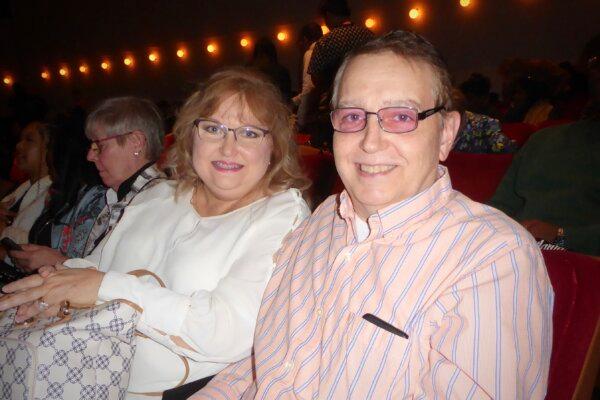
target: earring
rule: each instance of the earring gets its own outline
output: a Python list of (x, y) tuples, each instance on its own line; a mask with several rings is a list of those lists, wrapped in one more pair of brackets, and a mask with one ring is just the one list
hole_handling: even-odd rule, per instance
[(134, 154), (135, 157), (136, 155), (136, 157), (140, 155), (140, 151), (136, 151), (132, 154)]

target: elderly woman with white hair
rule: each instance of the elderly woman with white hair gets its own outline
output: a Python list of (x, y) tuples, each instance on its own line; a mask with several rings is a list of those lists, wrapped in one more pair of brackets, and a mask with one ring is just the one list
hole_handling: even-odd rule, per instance
[[(82, 256), (88, 256), (95, 248), (102, 249), (101, 243), (106, 233), (118, 223), (126, 207), (142, 192), (164, 180), (165, 176), (155, 165), (162, 151), (162, 142), (164, 134), (162, 119), (156, 106), (148, 100), (135, 97), (118, 97), (104, 100), (90, 113), (86, 121), (85, 134), (92, 141), (86, 158), (95, 164), (104, 185), (108, 187), (106, 194), (106, 205), (97, 216), (87, 236), (75, 239), (84, 242), (77, 246), (83, 249)], [(22, 268), (31, 272), (45, 265), (53, 265), (66, 261), (67, 257), (57, 249), (35, 244), (22, 245), (23, 251), (11, 252)]]

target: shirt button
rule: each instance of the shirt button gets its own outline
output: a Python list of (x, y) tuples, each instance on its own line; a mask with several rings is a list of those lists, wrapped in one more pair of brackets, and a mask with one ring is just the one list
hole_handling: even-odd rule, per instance
[(290, 371), (294, 366), (294, 363), (291, 361), (289, 361), (284, 364), (284, 367), (286, 371)]
[(317, 315), (320, 316), (323, 314), (323, 310), (320, 308), (319, 307), (316, 311)]
[(349, 251), (347, 254), (346, 252), (345, 258), (348, 262), (351, 258), (352, 255)]

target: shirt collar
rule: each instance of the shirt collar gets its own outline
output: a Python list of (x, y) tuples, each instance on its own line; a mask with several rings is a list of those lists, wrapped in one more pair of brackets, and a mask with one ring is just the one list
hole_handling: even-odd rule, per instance
[[(371, 230), (369, 238), (385, 236), (396, 232), (400, 229), (404, 229), (429, 218), (448, 203), (449, 200), (455, 196), (455, 192), (452, 187), (449, 175), (446, 167), (438, 165), (438, 178), (429, 188), (409, 198), (389, 206), (378, 211), (370, 216), (367, 221)], [(349, 226), (354, 226), (354, 220), (356, 217), (355, 211), (350, 197), (345, 189), (340, 196), (339, 213), (340, 217), (344, 219)]]
[(155, 163), (151, 161), (146, 164), (137, 171), (120, 185), (117, 191), (117, 197), (118, 201), (121, 201), (131, 189), (132, 186), (140, 174), (150, 166)]

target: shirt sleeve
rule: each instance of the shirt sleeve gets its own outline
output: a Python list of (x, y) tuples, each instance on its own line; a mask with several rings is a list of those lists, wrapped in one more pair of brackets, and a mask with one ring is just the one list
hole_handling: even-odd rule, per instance
[(421, 371), (422, 388), (426, 398), (544, 399), (546, 392), (552, 341), (552, 312), (554, 295), (540, 251), (532, 244), (522, 246), (483, 266), (473, 273), (461, 279), (440, 296), (433, 307), (442, 318), (435, 318), (440, 326), (431, 337), (431, 347), (426, 365)]
[(249, 243), (252, 243), (228, 269), (228, 273), (220, 280), (213, 291), (199, 290), (190, 296), (184, 295), (160, 286), (145, 278), (141, 279), (127, 274), (110, 271), (106, 273), (99, 291), (99, 300), (106, 301), (120, 298), (128, 300), (140, 306), (143, 310), (138, 330), (177, 353), (199, 362), (206, 361), (229, 363), (238, 361), (249, 355), (252, 344), (254, 328), (263, 292), (274, 267), (273, 256), (281, 245), (283, 238), (306, 216), (305, 205), (294, 204), (252, 223)]

